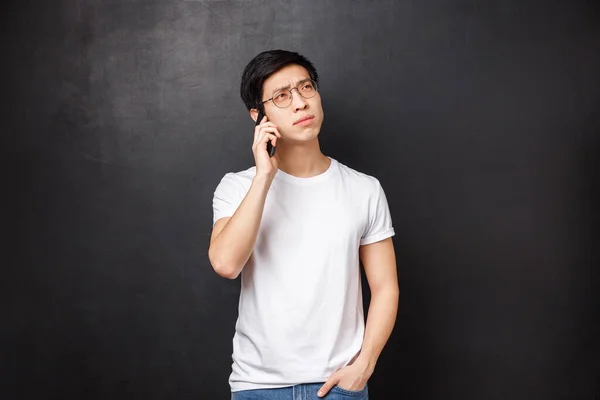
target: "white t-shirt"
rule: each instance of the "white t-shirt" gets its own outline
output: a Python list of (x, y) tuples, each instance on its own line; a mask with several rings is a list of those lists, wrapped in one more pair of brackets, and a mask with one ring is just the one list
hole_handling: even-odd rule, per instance
[[(251, 389), (284, 387), (304, 383), (326, 381), (331, 374), (351, 361), (361, 349), (365, 326), (360, 275), (359, 247), (391, 237), (394, 231), (386, 197), (378, 180), (331, 159), (330, 167), (322, 174), (308, 178), (299, 178), (278, 170), (267, 195), (262, 219), (253, 253), (242, 271), (239, 310), (233, 341), (233, 365), (229, 381), (232, 391)], [(249, 190), (255, 171), (253, 167), (244, 171), (225, 174), (215, 191), (213, 202), (214, 222), (224, 217), (231, 217)]]

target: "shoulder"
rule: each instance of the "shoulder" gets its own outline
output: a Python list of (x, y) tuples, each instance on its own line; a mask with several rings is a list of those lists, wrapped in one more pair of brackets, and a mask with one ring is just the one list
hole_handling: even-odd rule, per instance
[(356, 189), (359, 189), (363, 192), (378, 192), (381, 186), (380, 181), (376, 177), (357, 170), (337, 161), (341, 177), (345, 180), (352, 184)]
[(256, 168), (257, 167), (253, 166), (249, 168), (244, 170), (227, 172), (222, 178), (222, 180), (232, 180), (242, 182), (249, 180), (251, 181), (255, 174), (255, 170)]
[(223, 175), (218, 185), (218, 188), (227, 187), (248, 188), (250, 185), (255, 174), (255, 165), (245, 170), (228, 172)]

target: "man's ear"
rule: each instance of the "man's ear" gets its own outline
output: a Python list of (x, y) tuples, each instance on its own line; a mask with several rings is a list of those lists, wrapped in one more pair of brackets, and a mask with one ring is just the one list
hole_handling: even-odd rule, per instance
[(257, 122), (256, 120), (258, 116), (258, 110), (254, 108), (250, 110), (250, 115), (253, 121)]

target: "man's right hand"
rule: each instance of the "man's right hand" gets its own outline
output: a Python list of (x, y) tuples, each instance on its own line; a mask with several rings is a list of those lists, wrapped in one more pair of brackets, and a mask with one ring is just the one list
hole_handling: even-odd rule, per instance
[(261, 120), (260, 124), (255, 127), (254, 138), (252, 149), (254, 156), (256, 168), (256, 175), (265, 177), (272, 179), (275, 175), (278, 169), (277, 161), (275, 157), (270, 157), (267, 151), (267, 142), (271, 141), (272, 145), (276, 147), (276, 142), (281, 136), (276, 125), (268, 121), (266, 116)]
[(277, 139), (282, 137), (276, 125), (267, 121), (265, 116), (259, 125), (255, 126), (254, 141), (252, 148), (256, 165), (256, 174), (249, 189), (244, 198), (232, 216), (219, 219), (214, 225), (208, 254), (212, 266), (217, 273), (226, 278), (235, 279), (242, 271), (253, 251), (264, 210), (266, 198), (271, 184), (278, 169), (276, 157), (270, 157), (266, 149), (269, 139), (275, 146)]

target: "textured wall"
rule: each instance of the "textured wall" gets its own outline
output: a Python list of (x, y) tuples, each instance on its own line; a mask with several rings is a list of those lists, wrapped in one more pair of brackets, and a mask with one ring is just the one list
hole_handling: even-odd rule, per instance
[(224, 173), (250, 167), (253, 124), (238, 95), (242, 68), (258, 52), (275, 47), (298, 51), (313, 61), (320, 72), (325, 121), (321, 134), (323, 152), (350, 166), (378, 177), (386, 190), (395, 225), (401, 300), (397, 325), (370, 382), (373, 399), (593, 399), (599, 366), (598, 252), (591, 234), (597, 233), (600, 67), (599, 14), (591, 2), (347, 1), (64, 1), (15, 1), (2, 5), (3, 126), (4, 226), (8, 232), (2, 268), (0, 396), (7, 399), (44, 398), (122, 399), (227, 399), (239, 283), (216, 276), (206, 257), (212, 217), (212, 192)]

